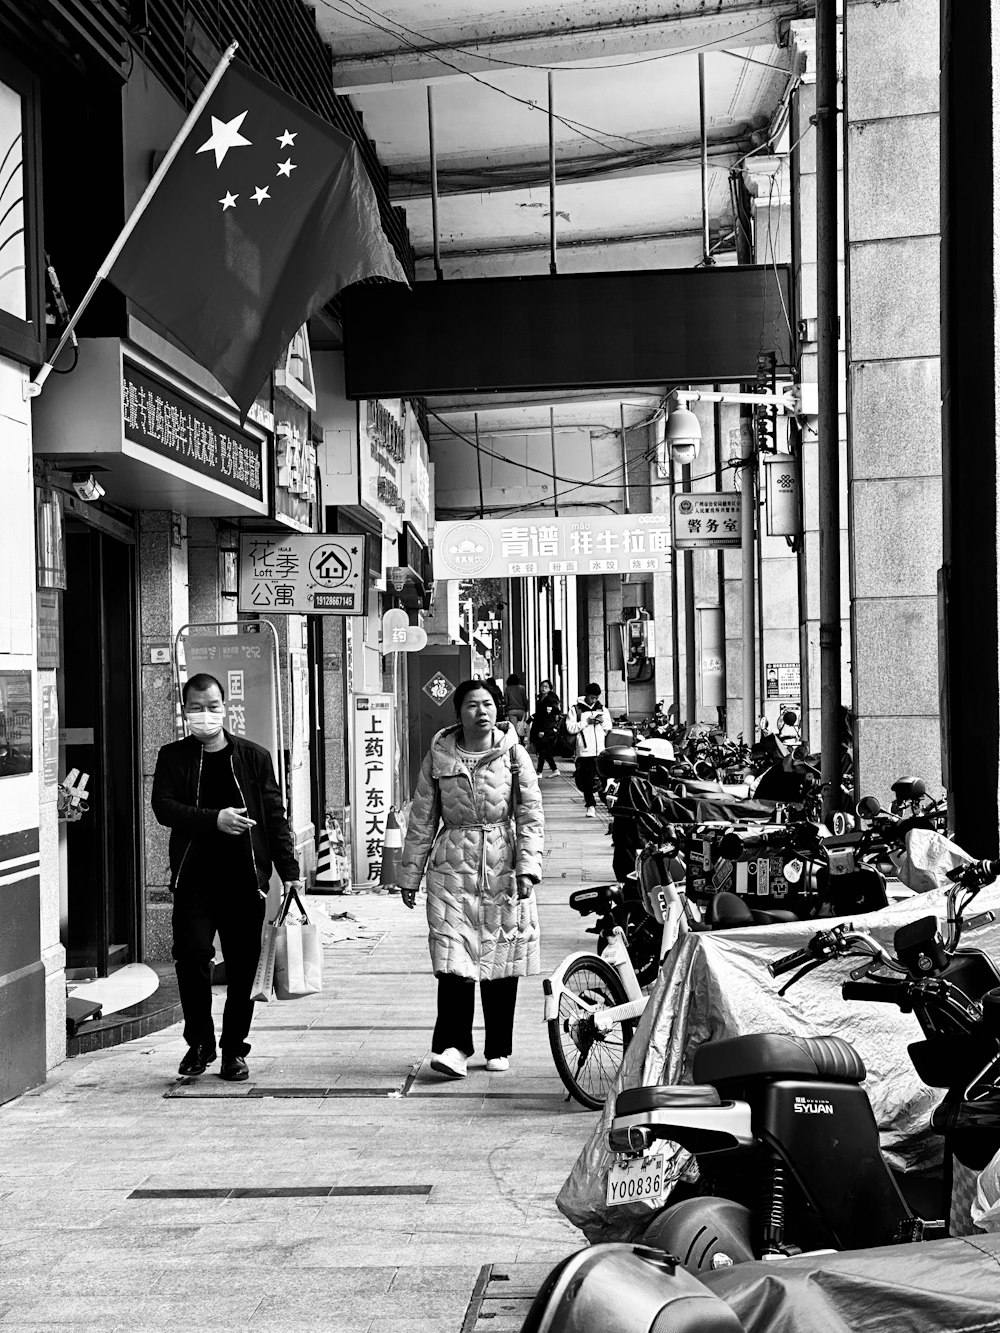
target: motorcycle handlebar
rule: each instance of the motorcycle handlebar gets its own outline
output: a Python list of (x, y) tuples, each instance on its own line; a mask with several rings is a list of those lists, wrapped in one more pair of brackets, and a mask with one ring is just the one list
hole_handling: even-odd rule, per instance
[(809, 947), (794, 952), (768, 964), (768, 970), (771, 976), (776, 978), (792, 970), (813, 960), (816, 956)]
[(979, 860), (958, 867), (948, 872), (947, 877), (951, 882), (956, 883), (968, 888), (981, 888), (994, 882), (1000, 875), (1000, 860)]
[(773, 849), (792, 849), (802, 836), (802, 830), (793, 825), (771, 830), (731, 830), (721, 837), (718, 848), (719, 855), (727, 860), (734, 861), (751, 858), (762, 852)]

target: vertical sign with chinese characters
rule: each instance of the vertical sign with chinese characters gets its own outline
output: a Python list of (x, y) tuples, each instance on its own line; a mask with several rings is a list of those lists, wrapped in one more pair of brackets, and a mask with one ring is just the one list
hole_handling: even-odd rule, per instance
[(184, 640), (184, 657), (187, 679), (202, 671), (216, 678), (224, 689), (226, 710), (225, 728), (233, 735), (246, 738), (263, 746), (270, 752), (279, 783), (281, 774), (276, 707), (277, 680), (273, 644), (269, 636), (256, 632), (242, 632), (230, 635), (188, 634)]
[(394, 696), (388, 694), (358, 694), (354, 700), (354, 715), (351, 795), (353, 818), (353, 871), (355, 884), (380, 883), (386, 824), (391, 805), (395, 766)]

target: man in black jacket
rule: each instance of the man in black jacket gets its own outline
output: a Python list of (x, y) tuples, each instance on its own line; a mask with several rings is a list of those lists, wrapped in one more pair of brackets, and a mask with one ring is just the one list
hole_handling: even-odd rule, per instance
[(184, 686), (183, 701), (189, 736), (159, 749), (151, 796), (152, 810), (159, 823), (170, 828), (169, 853), (173, 896), (173, 952), (184, 1018), (184, 1036), (189, 1048), (179, 1067), (180, 1075), (200, 1075), (217, 1056), (212, 1012), (211, 970), (215, 935), (219, 935), (226, 967), (227, 993), (221, 1036), (221, 1077), (234, 1082), (248, 1079), (247, 1038), (253, 1015), (251, 990), (259, 958), (267, 892), (273, 864), (285, 883), (302, 883), (292, 836), (269, 754), (263, 747), (225, 731), (224, 687), (213, 676), (203, 673), (191, 677)]

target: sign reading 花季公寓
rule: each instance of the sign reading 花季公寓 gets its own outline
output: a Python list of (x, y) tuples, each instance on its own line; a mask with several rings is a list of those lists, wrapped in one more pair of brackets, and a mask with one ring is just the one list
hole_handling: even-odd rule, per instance
[(667, 514), (647, 514), (552, 517), (517, 516), (503, 520), (473, 520), (435, 524), (434, 574), (437, 579), (460, 579), (484, 577), (517, 577), (554, 574), (583, 575), (642, 571), (661, 572), (669, 568), (670, 548), (670, 520)]
[(295, 534), (243, 533), (240, 544), (238, 610), (249, 612), (364, 615), (366, 579), (365, 536), (358, 534)]

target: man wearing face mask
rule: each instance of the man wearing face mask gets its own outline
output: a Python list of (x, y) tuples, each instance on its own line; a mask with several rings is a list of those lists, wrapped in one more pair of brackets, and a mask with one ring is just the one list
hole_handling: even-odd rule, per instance
[(247, 1080), (248, 1034), (253, 1014), (251, 991), (259, 957), (267, 891), (273, 864), (285, 884), (302, 884), (294, 844), (269, 753), (263, 747), (225, 731), (224, 687), (213, 676), (202, 673), (189, 678), (182, 691), (188, 737), (160, 748), (151, 793), (151, 807), (158, 822), (170, 828), (169, 853), (173, 902), (173, 949), (188, 1049), (178, 1068), (181, 1075), (199, 1076), (218, 1056), (212, 1014), (211, 971), (215, 936), (218, 932), (226, 967), (227, 989), (221, 1036), (221, 1078), (231, 1081)]

